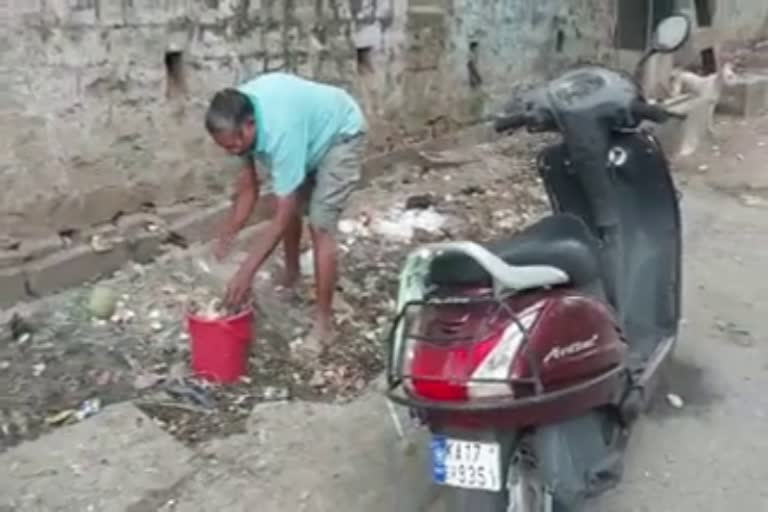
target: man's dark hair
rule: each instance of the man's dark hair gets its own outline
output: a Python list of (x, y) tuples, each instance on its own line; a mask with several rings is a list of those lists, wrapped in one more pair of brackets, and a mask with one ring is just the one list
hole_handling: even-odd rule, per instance
[(250, 100), (247, 96), (235, 89), (231, 88), (227, 88), (216, 93), (213, 97), (208, 108), (205, 119), (205, 126), (209, 133), (227, 132), (240, 129), (248, 120), (254, 118), (254, 111), (253, 106)]

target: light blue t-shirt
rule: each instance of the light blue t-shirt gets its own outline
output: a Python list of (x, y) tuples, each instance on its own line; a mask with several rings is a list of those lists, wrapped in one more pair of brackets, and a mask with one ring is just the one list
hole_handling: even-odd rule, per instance
[(357, 102), (344, 89), (304, 79), (287, 73), (267, 73), (239, 86), (238, 90), (249, 97), (254, 107), (257, 135), (252, 153), (257, 162), (269, 169), (276, 195), (285, 196), (295, 191), (304, 181), (309, 173), (315, 170), (331, 147), (340, 140), (366, 132), (365, 118)]

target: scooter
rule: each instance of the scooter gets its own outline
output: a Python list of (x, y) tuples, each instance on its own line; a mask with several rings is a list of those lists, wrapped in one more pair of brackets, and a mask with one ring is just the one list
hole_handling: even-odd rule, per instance
[[(409, 409), (413, 418), (430, 430), (432, 478), (440, 486), (446, 511), (453, 512), (573, 512), (585, 509), (590, 499), (620, 483), (623, 457), (632, 426), (648, 406), (665, 362), (669, 360), (677, 340), (681, 310), (681, 221), (676, 189), (661, 144), (644, 126), (682, 116), (646, 101), (633, 76), (598, 66), (577, 67), (515, 99), (495, 120), (495, 130), (505, 133), (524, 126), (531, 132), (557, 131), (563, 141), (540, 152), (537, 165), (554, 213), (510, 238), (486, 244), (462, 241), (428, 244), (411, 251), (401, 273), (396, 312), (388, 342), (388, 399)], [(686, 16), (676, 15), (661, 21), (637, 70), (652, 53), (677, 51), (690, 36), (691, 24)]]

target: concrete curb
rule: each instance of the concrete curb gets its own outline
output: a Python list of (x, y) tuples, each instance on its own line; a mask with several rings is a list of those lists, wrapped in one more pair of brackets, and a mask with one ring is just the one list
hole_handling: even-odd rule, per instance
[[(19, 303), (47, 295), (109, 275), (128, 262), (148, 263), (164, 252), (169, 242), (191, 244), (208, 241), (212, 238), (215, 228), (226, 216), (231, 204), (229, 200), (222, 200), (212, 205), (202, 207), (191, 204), (181, 204), (159, 210), (155, 213), (137, 213), (122, 217), (113, 225), (98, 227), (80, 236), (73, 246), (65, 247), (60, 237), (31, 242), (23, 251), (0, 251), (0, 309), (9, 308)], [(410, 161), (418, 164), (420, 151), (445, 149), (493, 140), (494, 136), (485, 125), (475, 125), (441, 138), (399, 148), (385, 154), (375, 155), (365, 160), (362, 179), (364, 187), (380, 172), (395, 164)], [(263, 198), (251, 221), (255, 225), (271, 216), (273, 203), (268, 196)], [(96, 253), (88, 241), (95, 233), (111, 241), (111, 249)], [(154, 225), (154, 230), (147, 230), (149, 225)]]

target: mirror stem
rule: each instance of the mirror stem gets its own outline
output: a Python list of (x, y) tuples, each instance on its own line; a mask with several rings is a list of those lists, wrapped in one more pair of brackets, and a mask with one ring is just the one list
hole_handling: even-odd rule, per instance
[(636, 66), (634, 75), (637, 83), (642, 87), (644, 80), (644, 75), (645, 65), (649, 58), (655, 53), (653, 49), (650, 49), (645, 51)]

